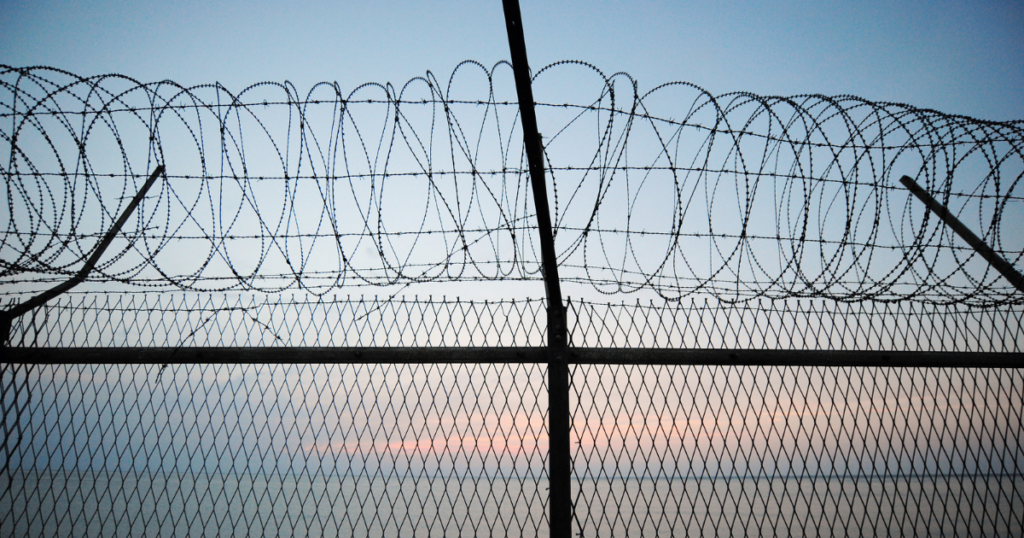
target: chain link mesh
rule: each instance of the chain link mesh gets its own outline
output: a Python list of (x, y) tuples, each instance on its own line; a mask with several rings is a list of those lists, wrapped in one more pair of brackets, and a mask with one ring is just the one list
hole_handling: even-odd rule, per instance
[[(16, 536), (79, 535), (482, 536), (547, 534), (547, 371), (543, 364), (354, 364), (327, 366), (159, 365), (24, 366), (4, 364), (2, 378), (4, 471), (0, 476), (0, 534)], [(1014, 536), (1024, 532), (1024, 372), (1019, 369), (572, 364), (570, 371), (576, 531), (587, 537), (630, 533), (640, 536), (857, 536), (926, 535)], [(70, 294), (18, 320), (11, 335), (14, 345), (50, 347), (481, 346), (543, 346), (546, 321), (543, 300), (481, 302), (455, 299), (347, 298), (300, 300), (275, 296)], [(818, 301), (680, 302), (616, 304), (569, 300), (571, 344), (577, 347), (1021, 352), (1023, 308), (911, 303), (835, 303)]]
[(419, 299), (363, 297), (305, 298), (208, 295), (113, 294), (66, 296), (14, 321), (11, 340), (14, 346), (67, 347), (238, 347), (293, 346), (401, 347), (478, 346), (543, 346), (545, 341), (546, 313), (543, 300), (469, 301), (454, 299)]
[[(202, 347), (327, 346), (378, 347), (545, 346), (546, 312), (544, 300), (473, 301), (456, 299), (351, 297), (307, 300), (276, 296), (168, 295), (68, 295), (14, 321), (11, 342), (16, 347)], [(615, 304), (570, 300), (568, 304), (570, 343), (577, 347), (736, 349), (1021, 352), (1024, 339), (1024, 306), (979, 307), (920, 303), (837, 303), (826, 301), (766, 300), (731, 303), (709, 300)]]
[(542, 365), (379, 365), (363, 364), (331, 366), (256, 366), (181, 365), (168, 367), (111, 365), (69, 366), (4, 366), (2, 374), (5, 437), (0, 492), (0, 534), (7, 536), (481, 536), (546, 534), (546, 392)]
[(734, 303), (696, 300), (642, 304), (611, 304), (582, 301), (569, 302), (569, 328), (571, 343), (577, 347), (804, 350), (941, 351), (970, 352), (1021, 352), (1024, 339), (1024, 308), (1015, 306), (992, 308), (907, 302), (889, 303), (875, 302), (839, 303), (828, 301), (794, 300), (783, 301), (759, 300)]
[[(1018, 536), (1024, 533), (1024, 371), (1017, 369), (742, 366), (624, 364), (618, 365), (575, 364), (570, 367), (575, 520), (580, 536)], [(569, 302), (571, 344), (582, 347), (803, 350), (1021, 352), (1023, 312), (1017, 308), (980, 309), (956, 305), (898, 303), (761, 300), (739, 303), (704, 301), (652, 304)]]
[(1024, 507), (1024, 372), (1018, 369), (863, 368), (618, 365), (576, 365), (571, 368), (576, 522), (582, 536), (1022, 536)]

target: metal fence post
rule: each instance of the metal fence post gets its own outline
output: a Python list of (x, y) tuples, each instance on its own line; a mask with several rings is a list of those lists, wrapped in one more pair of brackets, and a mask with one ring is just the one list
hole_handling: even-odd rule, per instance
[(569, 538), (572, 533), (571, 473), (569, 391), (567, 356), (567, 332), (566, 313), (561, 294), (550, 212), (547, 197), (542, 142), (538, 132), (531, 82), (518, 0), (502, 0), (522, 123), (525, 149), (529, 165), (539, 231), (542, 259), (542, 267), (548, 304), (547, 309), (548, 368), (549, 496), (548, 505), (551, 538)]

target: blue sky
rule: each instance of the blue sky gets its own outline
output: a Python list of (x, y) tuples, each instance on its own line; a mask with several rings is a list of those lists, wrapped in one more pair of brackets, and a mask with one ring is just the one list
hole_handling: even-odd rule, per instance
[[(766, 94), (826, 93), (859, 95), (869, 99), (896, 101), (994, 120), (1024, 119), (1024, 3), (1019, 1), (927, 2), (545, 2), (521, 1), (528, 50), (534, 69), (558, 59), (578, 59), (593, 63), (606, 72), (629, 71), (645, 89), (670, 80), (688, 80), (716, 93), (743, 90)], [(336, 80), (348, 88), (367, 81), (400, 83), (429, 69), (443, 77), (462, 59), (476, 59), (487, 65), (509, 57), (500, 1), (296, 2), (155, 2), (100, 0), (89, 2), (0, 0), (0, 62), (15, 66), (50, 65), (85, 75), (116, 72), (146, 81), (170, 78), (186, 85), (218, 81), (235, 90), (261, 80), (289, 80), (304, 89), (321, 80)]]

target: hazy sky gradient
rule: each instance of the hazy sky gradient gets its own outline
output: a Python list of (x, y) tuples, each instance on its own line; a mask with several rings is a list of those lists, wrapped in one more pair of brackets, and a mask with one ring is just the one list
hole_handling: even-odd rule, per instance
[[(743, 90), (766, 94), (818, 93), (859, 95), (869, 99), (896, 101), (994, 120), (1024, 119), (1024, 1), (920, 2), (552, 2), (521, 1), (528, 50), (534, 70), (554, 60), (577, 59), (592, 62), (607, 73), (632, 72), (644, 90), (671, 80), (688, 80), (716, 93)], [(256, 81), (289, 79), (302, 90), (321, 80), (338, 80), (345, 89), (367, 81), (400, 83), (429, 69), (444, 78), (460, 60), (475, 59), (487, 65), (509, 57), (500, 1), (298, 2), (156, 2), (101, 0), (89, 2), (0, 0), (0, 62), (15, 66), (50, 65), (84, 75), (116, 72), (145, 81), (172, 79), (187, 85), (219, 81), (234, 91)]]

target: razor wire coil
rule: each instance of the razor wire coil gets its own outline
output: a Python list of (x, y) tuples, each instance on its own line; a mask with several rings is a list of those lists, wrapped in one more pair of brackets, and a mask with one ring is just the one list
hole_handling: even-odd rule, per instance
[[(509, 66), (463, 62), (444, 84), (429, 72), (402, 85), (364, 84), (345, 94), (338, 83), (318, 83), (303, 97), (291, 83), (258, 83), (235, 94), (217, 83), (185, 87), (169, 81), (142, 83), (120, 75), (84, 77), (48, 67), (0, 68), (0, 150), (8, 156), (3, 166), (6, 228), (0, 232), (0, 286), (4, 295), (18, 295), (73, 274), (157, 163), (168, 169), (89, 280), (162, 290), (335, 293), (346, 287), (404, 286), (434, 282), (536, 280), (540, 274), (526, 164)], [(1023, 213), (1024, 121), (994, 122), (850, 96), (770, 97), (741, 92), (715, 96), (690, 83), (666, 83), (644, 93), (628, 74), (607, 75), (582, 62), (560, 62), (541, 69), (534, 77), (551, 185), (557, 246), (563, 279), (608, 295), (648, 291), (669, 300), (708, 295), (724, 301), (818, 297), (842, 301), (920, 301), (938, 304), (1019, 305), (1022, 295), (896, 183), (903, 174), (913, 177), (1013, 265), (1022, 263), (1024, 238), (1014, 232)]]

